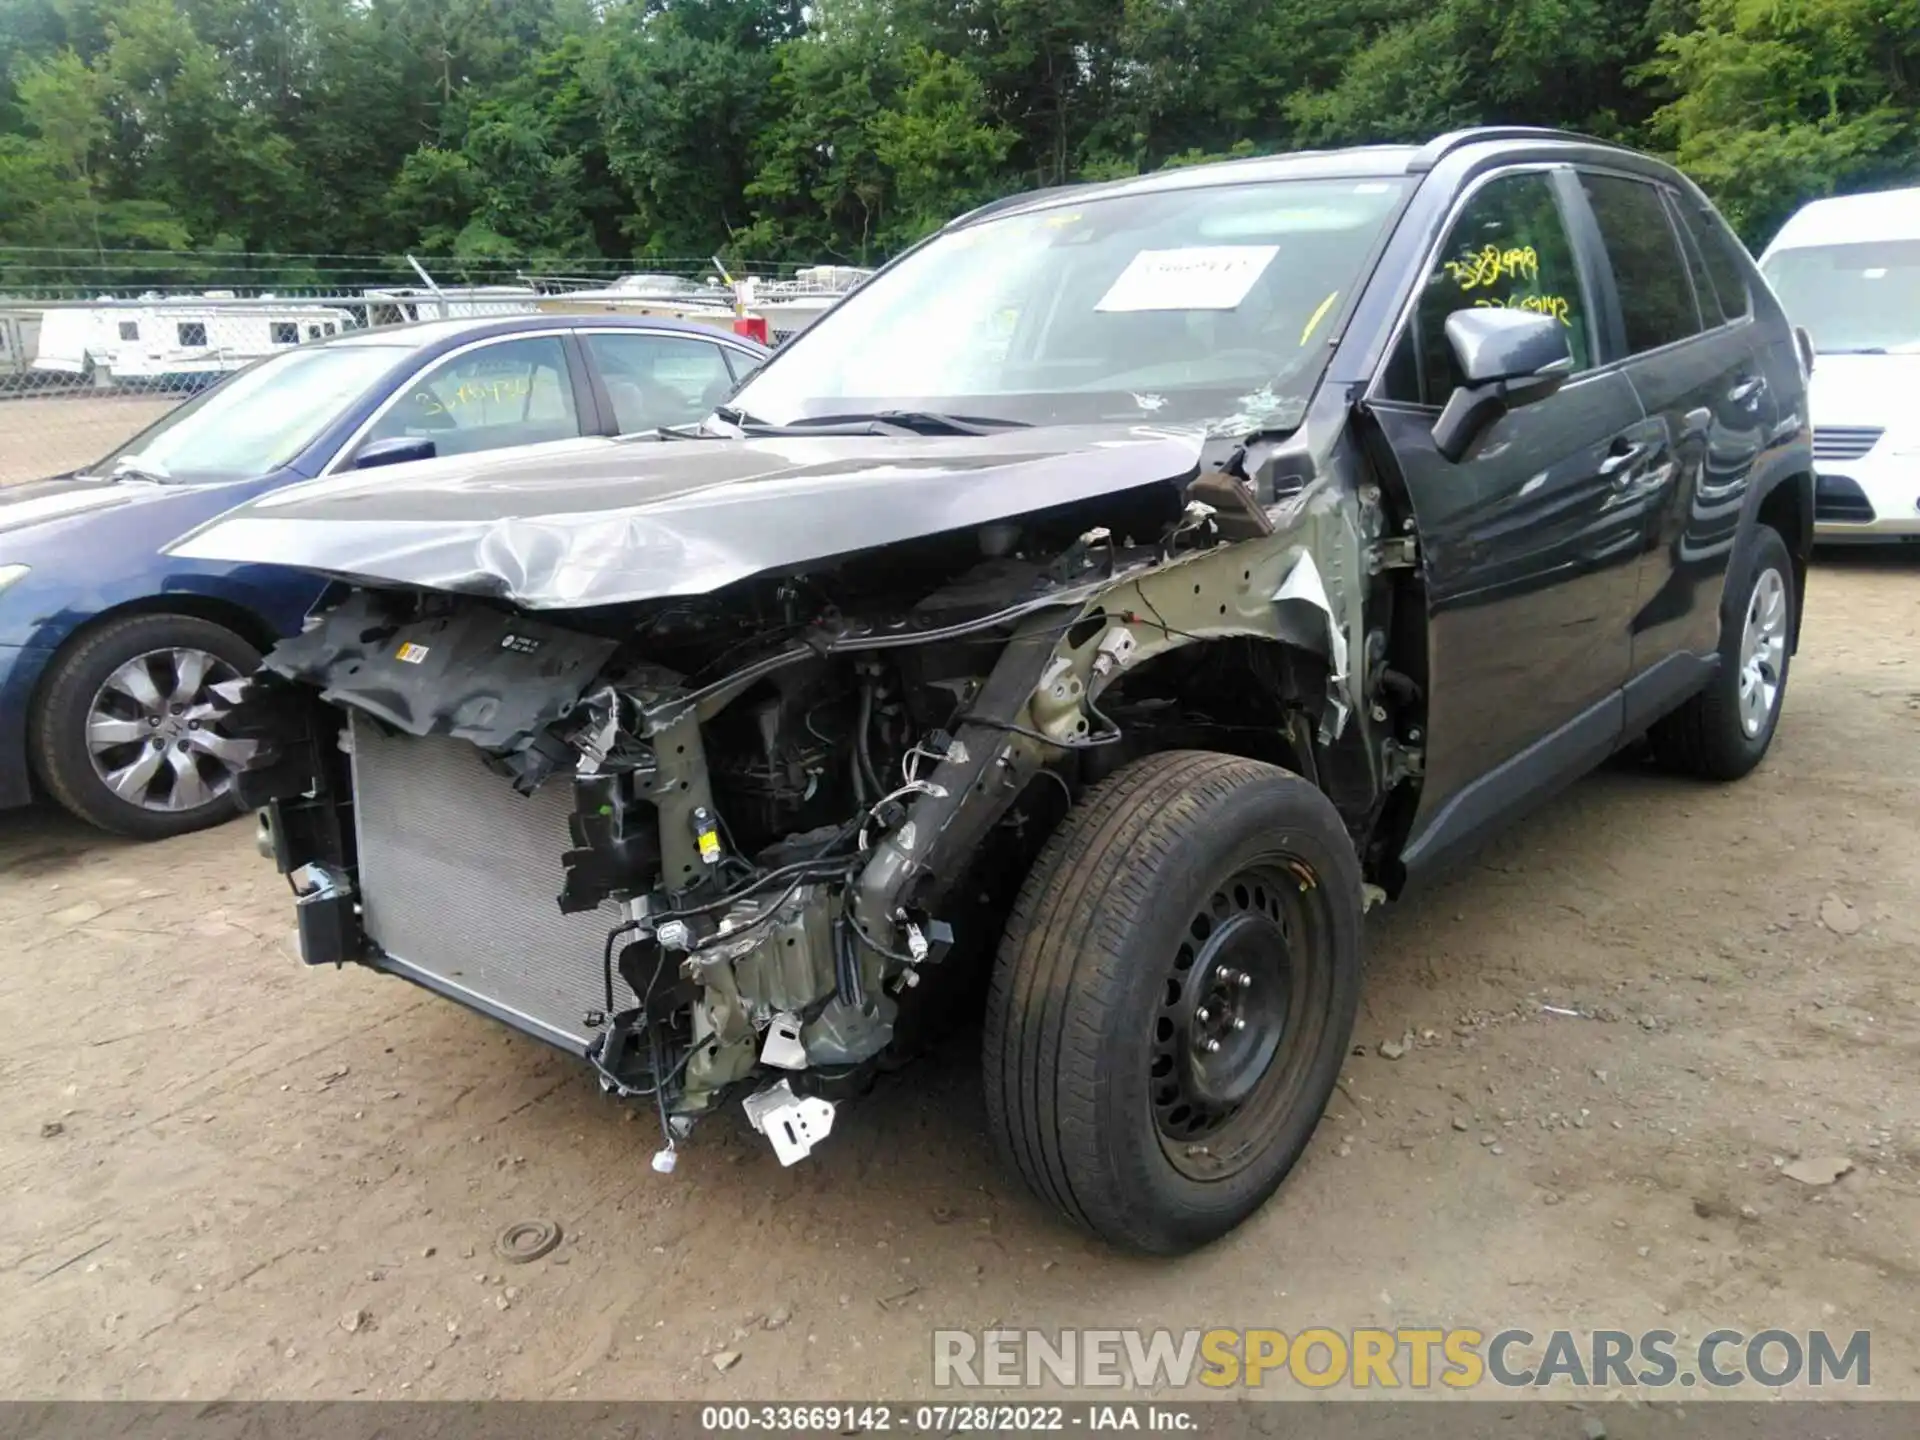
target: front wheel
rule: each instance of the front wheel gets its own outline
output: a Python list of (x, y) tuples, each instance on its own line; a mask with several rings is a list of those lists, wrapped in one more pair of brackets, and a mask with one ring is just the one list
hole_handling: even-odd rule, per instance
[(1136, 761), (1091, 791), (1048, 842), (1015, 904), (992, 978), (984, 1047), (984, 1080), (990, 1125), (1003, 1158), (1069, 1220), (1124, 1248), (1163, 1255), (1188, 1251), (1228, 1232), (1264, 1204), (1303, 1152), (1336, 1083), (1353, 1027), (1360, 978), (1361, 878), (1353, 847), (1332, 803), (1306, 780), (1271, 765), (1206, 752), (1171, 752)]
[(1718, 669), (1706, 687), (1653, 727), (1650, 735), (1656, 756), (1673, 768), (1708, 779), (1731, 780), (1746, 776), (1765, 756), (1776, 729), (1786, 689), (1794, 630), (1794, 569), (1786, 544), (1778, 532), (1764, 525), (1757, 530), (1746, 574), (1729, 579), (1741, 603), (1724, 620)]
[(30, 742), (36, 770), (49, 792), (70, 813), (103, 829), (145, 840), (178, 835), (229, 819), (239, 813), (231, 793), (232, 778), (249, 757), (253, 743), (228, 737), (222, 727), (228, 708), (213, 687), (249, 673), (258, 665), (259, 652), (234, 632), (201, 618), (172, 614), (142, 614), (111, 621), (83, 637), (54, 665), (30, 722)]

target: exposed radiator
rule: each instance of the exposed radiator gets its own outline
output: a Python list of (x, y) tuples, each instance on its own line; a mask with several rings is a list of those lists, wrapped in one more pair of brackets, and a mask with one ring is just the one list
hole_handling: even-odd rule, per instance
[[(390, 958), (390, 967), (552, 1043), (578, 1050), (592, 1035), (583, 1018), (605, 1006), (602, 960), (607, 932), (625, 917), (611, 902), (592, 913), (565, 915), (558, 908), (572, 799), (564, 775), (551, 780), (530, 798), (515, 793), (509, 780), (488, 770), (478, 749), (459, 739), (382, 734), (377, 726), (354, 717), (352, 734), (360, 881), (366, 931)], [(635, 1004), (631, 991), (615, 973), (615, 1010)]]

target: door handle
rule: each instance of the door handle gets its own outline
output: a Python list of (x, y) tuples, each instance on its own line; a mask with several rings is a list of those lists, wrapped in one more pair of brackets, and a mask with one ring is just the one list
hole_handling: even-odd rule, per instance
[(1616, 441), (1605, 458), (1599, 463), (1598, 472), (1601, 476), (1612, 478), (1616, 485), (1625, 485), (1629, 481), (1634, 467), (1650, 453), (1651, 447), (1644, 442), (1628, 443)]
[(1745, 405), (1757, 400), (1767, 389), (1767, 382), (1764, 376), (1755, 375), (1741, 380), (1728, 392), (1728, 399), (1736, 404)]

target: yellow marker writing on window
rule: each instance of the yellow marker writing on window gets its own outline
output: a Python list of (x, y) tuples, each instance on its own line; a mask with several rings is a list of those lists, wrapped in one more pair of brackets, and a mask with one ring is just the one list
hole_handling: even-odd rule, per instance
[(1469, 290), (1494, 284), (1505, 276), (1537, 281), (1539, 274), (1539, 257), (1533, 246), (1502, 248), (1490, 244), (1463, 260), (1450, 260), (1445, 263), (1446, 272), (1463, 289)]
[(1481, 297), (1472, 302), (1475, 308), (1498, 308), (1519, 309), (1553, 317), (1565, 326), (1571, 327), (1570, 304), (1565, 297), (1548, 294), (1536, 294), (1520, 295), (1515, 294), (1502, 299), (1498, 297)]
[(1339, 292), (1336, 290), (1329, 293), (1312, 314), (1303, 330), (1299, 344), (1304, 348), (1319, 325), (1333, 306)]

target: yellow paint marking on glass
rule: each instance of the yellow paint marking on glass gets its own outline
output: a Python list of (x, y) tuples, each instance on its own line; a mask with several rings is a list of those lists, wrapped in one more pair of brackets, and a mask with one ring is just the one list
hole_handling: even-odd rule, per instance
[(1304, 348), (1312, 335), (1333, 305), (1339, 292), (1336, 290), (1329, 293), (1312, 314), (1303, 330), (1299, 344)]
[(1506, 276), (1536, 281), (1539, 276), (1539, 258), (1536, 250), (1530, 246), (1503, 249), (1490, 244), (1463, 260), (1450, 260), (1445, 263), (1446, 272), (1462, 289), (1469, 290), (1494, 284)]
[(1498, 297), (1482, 297), (1472, 301), (1474, 308), (1497, 308), (1518, 309), (1553, 317), (1565, 326), (1571, 326), (1569, 301), (1563, 296), (1548, 294), (1513, 294), (1503, 299)]

